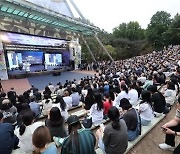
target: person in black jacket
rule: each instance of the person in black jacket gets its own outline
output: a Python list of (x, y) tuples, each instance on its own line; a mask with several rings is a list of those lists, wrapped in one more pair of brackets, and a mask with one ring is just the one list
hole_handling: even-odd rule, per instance
[(155, 116), (158, 117), (164, 113), (166, 105), (165, 97), (158, 91), (156, 86), (155, 85), (151, 85), (147, 88), (151, 93), (151, 99), (154, 111)]
[(1, 135), (0, 140), (0, 152), (3, 154), (11, 154), (12, 150), (17, 148), (17, 146), (19, 142), (19, 140), (15, 134), (14, 136), (14, 132), (13, 127), (10, 123), (3, 123), (3, 115), (1, 111), (0, 113), (0, 137)]

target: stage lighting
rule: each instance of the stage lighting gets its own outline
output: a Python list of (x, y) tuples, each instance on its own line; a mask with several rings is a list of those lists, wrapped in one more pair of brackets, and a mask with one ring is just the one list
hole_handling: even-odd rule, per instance
[(2, 34), (0, 34), (0, 40), (2, 40), (2, 42), (9, 42), (9, 40), (7, 36)]
[(71, 42), (69, 45), (70, 48), (73, 48), (74, 46), (73, 42), (72, 44)]

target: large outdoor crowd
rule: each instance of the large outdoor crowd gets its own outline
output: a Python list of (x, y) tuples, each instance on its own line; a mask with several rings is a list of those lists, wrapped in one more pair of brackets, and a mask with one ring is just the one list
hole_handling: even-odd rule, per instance
[[(180, 46), (169, 46), (168, 48), (158, 52), (153, 52), (149, 54), (118, 61), (114, 62), (97, 62), (95, 69), (99, 71), (93, 76), (84, 77), (79, 80), (67, 81), (63, 84), (60, 82), (55, 85), (48, 83), (43, 92), (40, 92), (35, 84), (21, 95), (17, 95), (15, 89), (11, 88), (9, 92), (5, 93), (0, 85), (0, 153), (4, 154), (8, 154), (17, 149), (22, 153), (33, 153), (53, 154), (57, 153), (68, 154), (94, 154), (98, 146), (104, 153), (111, 154), (120, 154), (125, 152), (128, 146), (128, 141), (134, 141), (141, 133), (141, 126), (148, 126), (154, 118), (162, 116), (170, 111), (176, 100), (180, 90)], [(180, 145), (175, 148), (175, 135), (180, 136), (180, 98), (178, 98), (178, 104), (175, 118), (162, 126), (162, 130), (166, 135), (165, 143), (159, 145), (160, 148), (166, 150), (174, 150), (174, 154), (180, 153)], [(87, 116), (80, 120), (77, 115), (69, 115), (68, 109), (81, 105), (81, 102), (83, 107), (87, 111)], [(99, 129), (94, 134), (91, 130), (92, 125)], [(104, 119), (109, 120), (108, 124), (104, 126), (102, 123)], [(158, 91), (158, 87), (166, 87), (162, 92)], [(46, 120), (40, 120), (40, 116), (44, 116)]]

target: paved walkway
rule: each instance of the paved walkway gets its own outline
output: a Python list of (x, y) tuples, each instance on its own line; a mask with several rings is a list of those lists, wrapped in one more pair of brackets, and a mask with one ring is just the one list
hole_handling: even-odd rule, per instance
[(7, 92), (13, 87), (17, 93), (17, 94), (21, 94), (26, 90), (30, 88), (31, 86), (27, 78), (23, 78), (25, 79), (13, 79), (2, 81), (2, 85), (5, 93), (6, 92)]

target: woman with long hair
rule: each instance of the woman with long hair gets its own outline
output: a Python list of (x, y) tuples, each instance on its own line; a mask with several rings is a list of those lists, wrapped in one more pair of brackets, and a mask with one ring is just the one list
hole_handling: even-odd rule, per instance
[(95, 149), (96, 139), (93, 133), (90, 129), (86, 129), (82, 128), (78, 117), (76, 115), (72, 115), (68, 118), (67, 122), (68, 124), (69, 136), (64, 139), (55, 137), (53, 139), (55, 142), (57, 146), (61, 146), (61, 153), (64, 154), (93, 154), (95, 153)]
[(67, 105), (66, 104), (62, 96), (58, 95), (57, 95), (56, 99), (52, 106), (53, 107), (58, 107), (61, 112), (61, 115), (64, 117), (65, 121), (66, 121), (69, 116), (68, 111)]
[(92, 123), (96, 125), (98, 125), (102, 122), (103, 118), (103, 104), (102, 100), (101, 95), (100, 93), (95, 93), (97, 94), (94, 94), (95, 103), (91, 106), (90, 111), (90, 115), (92, 118)]
[(141, 132), (141, 126), (139, 113), (134, 109), (130, 103), (130, 101), (128, 99), (124, 98), (122, 100), (121, 98), (120, 107), (122, 108), (123, 114), (123, 118), (127, 126), (128, 134), (128, 139), (129, 141), (133, 141)]
[(48, 97), (50, 96), (46, 93), (45, 95), (44, 93), (44, 100), (42, 102), (43, 107), (42, 105), (42, 111), (43, 115), (46, 115), (44, 116), (48, 115), (49, 112), (52, 107), (52, 99)]
[(45, 122), (45, 125), (49, 128), (51, 136), (52, 139), (54, 135), (55, 136), (58, 137), (62, 137), (62, 138), (67, 136), (66, 129), (65, 131), (64, 124), (65, 122), (63, 116), (62, 118), (61, 113), (59, 109), (60, 108), (54, 107), (53, 107), (50, 111), (49, 115)]
[(58, 154), (58, 151), (54, 143), (51, 143), (51, 138), (50, 133), (47, 127), (45, 126), (41, 126), (37, 128), (36, 129), (33, 134), (32, 140), (33, 144), (38, 150), (40, 153), (45, 154)]
[(52, 98), (51, 97), (52, 92), (48, 86), (46, 86), (44, 91), (43, 92), (44, 96), (46, 93), (48, 96), (48, 98)]
[(128, 139), (127, 128), (125, 123), (123, 119), (120, 119), (120, 114), (118, 109), (114, 106), (110, 108), (108, 112), (108, 116), (111, 121), (110, 125), (109, 123), (104, 129), (102, 125), (97, 131), (96, 134), (98, 141), (98, 145), (102, 150), (103, 151), (107, 154), (122, 154), (126, 151), (128, 144)]
[(144, 90), (143, 92), (142, 90), (141, 98), (142, 96), (142, 101), (140, 102), (139, 109), (140, 116), (141, 120), (141, 124), (145, 126), (149, 125), (149, 124), (154, 117), (154, 113), (152, 104), (151, 99), (151, 95), (150, 91), (146, 90)]
[(95, 101), (94, 100), (94, 96), (92, 88), (88, 88), (88, 90), (87, 94), (85, 98), (85, 103), (84, 101), (85, 105), (84, 108), (87, 110), (89, 110), (94, 103)]
[(23, 122), (21, 126), (15, 130), (15, 135), (19, 138), (19, 142), (18, 146), (20, 147), (21, 153), (32, 153), (35, 149), (32, 143), (32, 135), (34, 131), (37, 127), (41, 126), (45, 123), (41, 122), (37, 122), (33, 123), (34, 121), (35, 114), (34, 113), (32, 110), (28, 110), (23, 114), (22, 121)]

